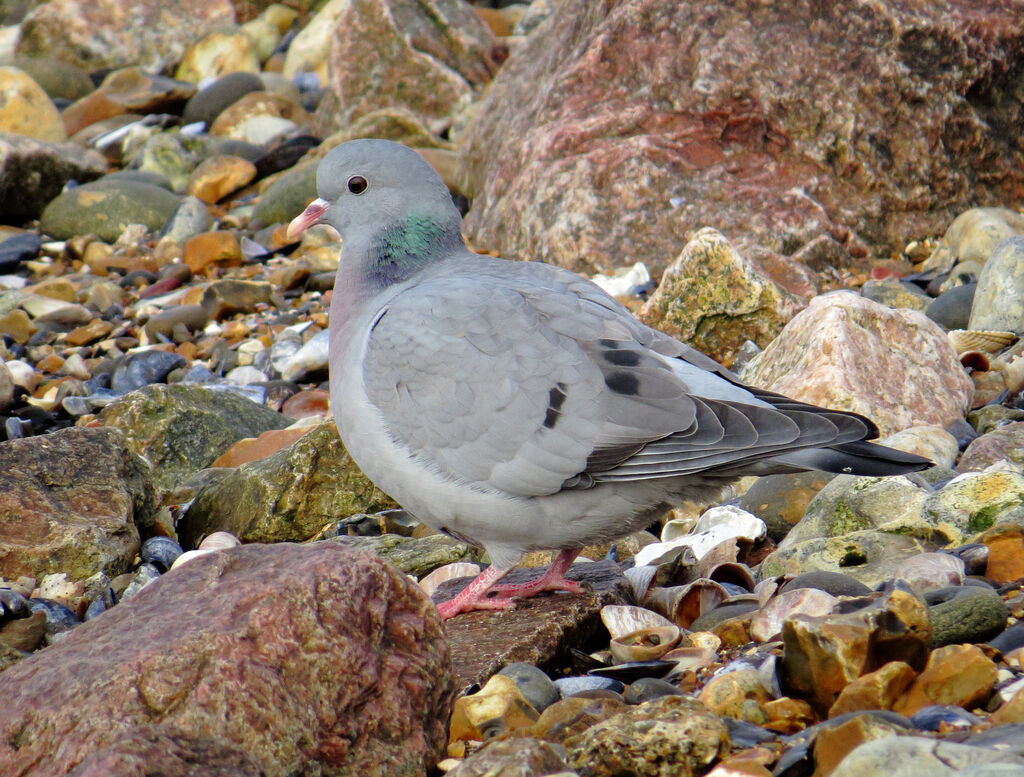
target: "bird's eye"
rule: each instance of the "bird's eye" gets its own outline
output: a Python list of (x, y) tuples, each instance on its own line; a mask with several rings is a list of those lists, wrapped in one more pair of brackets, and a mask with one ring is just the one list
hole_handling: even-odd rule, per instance
[(348, 188), (351, 193), (358, 195), (363, 193), (367, 189), (368, 183), (364, 177), (356, 175), (350, 178), (347, 183)]

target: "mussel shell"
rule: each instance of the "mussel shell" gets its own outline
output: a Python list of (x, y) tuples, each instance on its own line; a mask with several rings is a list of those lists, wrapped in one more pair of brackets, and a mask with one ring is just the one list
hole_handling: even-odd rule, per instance
[(919, 710), (910, 716), (910, 720), (917, 729), (925, 731), (947, 731), (951, 729), (968, 729), (982, 722), (981, 718), (958, 706), (944, 705), (930, 705)]
[(619, 637), (645, 629), (673, 626), (672, 622), (656, 612), (646, 608), (628, 605), (607, 605), (601, 608), (601, 619), (613, 640)]
[(164, 573), (170, 569), (174, 562), (184, 551), (178, 542), (168, 537), (160, 536), (154, 536), (146, 540), (142, 545), (139, 555), (143, 562), (152, 564)]
[(32, 612), (44, 612), (46, 616), (46, 635), (48, 639), (57, 634), (70, 630), (81, 623), (75, 612), (66, 606), (53, 600), (42, 598), (33, 598), (28, 600), (28, 606)]
[(647, 660), (629, 662), (591, 670), (588, 675), (617, 680), (623, 683), (630, 683), (642, 678), (650, 677), (657, 678), (663, 678), (676, 668), (676, 661)]
[(32, 611), (28, 599), (21, 593), (8, 588), (0, 588), (0, 622), (27, 617), (31, 614)]

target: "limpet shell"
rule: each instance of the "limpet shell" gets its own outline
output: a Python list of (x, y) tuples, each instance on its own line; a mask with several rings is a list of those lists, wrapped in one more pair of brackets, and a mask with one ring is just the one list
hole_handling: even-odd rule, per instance
[(620, 663), (625, 663), (658, 659), (674, 647), (680, 639), (680, 629), (676, 626), (670, 624), (666, 626), (642, 629), (612, 639), (609, 648), (614, 659)]
[(425, 575), (418, 583), (421, 588), (429, 597), (443, 583), (449, 580), (464, 577), (474, 577), (480, 574), (481, 569), (478, 565), (468, 562), (454, 562), (440, 567)]
[(229, 532), (223, 531), (219, 531), (211, 533), (199, 543), (198, 550), (220, 550), (240, 546), (241, 542), (237, 537)]
[(674, 625), (670, 620), (649, 609), (630, 605), (607, 605), (601, 608), (601, 618), (613, 640), (645, 629), (655, 629)]
[(1011, 344), (1018, 338), (1014, 332), (1004, 331), (974, 330), (950, 330), (947, 336), (956, 351), (960, 355), (970, 351), (977, 351), (989, 354), (997, 353)]

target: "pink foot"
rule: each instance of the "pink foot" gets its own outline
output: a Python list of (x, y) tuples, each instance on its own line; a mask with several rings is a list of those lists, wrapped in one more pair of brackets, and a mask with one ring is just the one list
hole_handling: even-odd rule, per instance
[(585, 585), (565, 579), (564, 574), (580, 552), (579, 550), (562, 550), (547, 571), (540, 578), (520, 584), (495, 585), (510, 570), (493, 567), (487, 568), (453, 599), (436, 605), (440, 615), (444, 621), (461, 613), (477, 610), (507, 610), (514, 607), (516, 599), (527, 598), (543, 591), (565, 591), (579, 594), (586, 590)]
[(548, 569), (541, 577), (521, 584), (496, 585), (491, 588), (492, 592), (499, 593), (504, 597), (527, 598), (544, 591), (562, 591), (579, 594), (586, 591), (586, 587), (582, 584), (567, 579), (563, 576), (581, 551), (577, 550), (562, 550)]

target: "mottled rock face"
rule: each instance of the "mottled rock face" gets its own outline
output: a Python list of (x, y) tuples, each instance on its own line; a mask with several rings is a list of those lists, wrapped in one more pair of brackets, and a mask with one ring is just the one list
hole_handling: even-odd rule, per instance
[(918, 425), (947, 425), (962, 418), (969, 407), (974, 390), (943, 330), (917, 311), (890, 309), (851, 293), (841, 292), (816, 297), (761, 354), (754, 358), (742, 373), (745, 381), (812, 404), (857, 412), (872, 418), (884, 435)]
[(377, 109), (402, 107), (423, 121), (447, 123), (458, 104), (486, 84), (497, 69), (495, 54), (496, 42), (488, 29), (467, 4), (450, 0), (415, 2), (408, 0), (350, 0), (335, 23), (328, 63), (330, 87), (317, 113), (315, 129), (324, 136)]
[(304, 547), (282, 544), (241, 547), (202, 556), (171, 572), (113, 610), (77, 628), (58, 644), (0, 674), (0, 690), (6, 703), (0, 713), (0, 763), (24, 776), (63, 775), (101, 751), (113, 748), (136, 726), (159, 726), (175, 735), (173, 751), (209, 748), (223, 761), (242, 750), (268, 777), (304, 773), (382, 775), (423, 775), (443, 748), (452, 695), (447, 648), (434, 606), (404, 574), (364, 554), (325, 544)]
[(130, 3), (98, 2), (91, 0), (58, 0), (35, 7), (22, 24), (18, 53), (28, 56), (50, 56), (89, 70), (133, 64), (138, 64), (151, 71), (159, 71), (164, 64), (179, 62), (188, 45), (210, 28), (235, 22), (235, 13), (229, 0), (175, 0), (168, 2), (145, 0)]
[(127, 571), (140, 544), (137, 523), (149, 523), (155, 510), (154, 493), (147, 464), (127, 448), (125, 438), (118, 430), (71, 428), (42, 437), (13, 440), (0, 444), (0, 574), (10, 579), (20, 576), (63, 572), (80, 581), (101, 571), (111, 575)]
[(208, 465), (233, 443), (242, 438), (288, 425), (288, 419), (263, 406), (228, 392), (213, 391), (196, 386), (153, 384), (131, 393), (104, 409), (101, 415), (103, 423), (126, 431), (131, 449), (148, 458), (154, 465), (157, 486), (170, 489), (196, 471)]
[(603, 1), (575, 0), (558, 4), (551, 18), (514, 52), (485, 96), (464, 136), (474, 204), (467, 232), (476, 244), (515, 257), (539, 258), (578, 270), (606, 269), (643, 259), (654, 269), (662, 269), (694, 229), (715, 226), (743, 251), (753, 246), (788, 255), (821, 234), (840, 244), (846, 255), (901, 247), (906, 239), (941, 231), (966, 205), (1013, 200), (1024, 176), (1020, 149), (1002, 141), (1020, 119), (1019, 105), (998, 97), (1021, 89), (1011, 79), (1021, 55), (1016, 44), (1024, 24), (1024, 3), (987, 1), (924, 5), (904, 1), (882, 4), (851, 0), (834, 3), (665, 3), (658, 0)]

